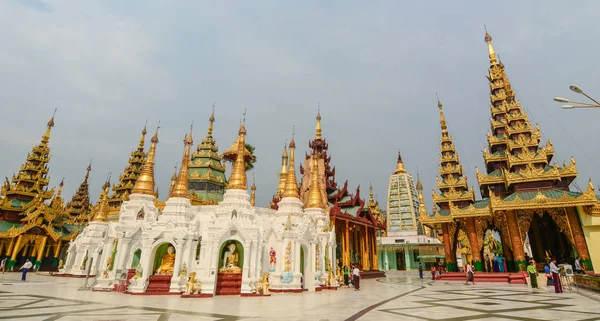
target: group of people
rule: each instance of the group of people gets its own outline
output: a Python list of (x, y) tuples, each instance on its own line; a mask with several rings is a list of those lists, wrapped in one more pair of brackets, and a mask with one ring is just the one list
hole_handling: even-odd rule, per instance
[(344, 284), (347, 288), (348, 286), (349, 288), (351, 283), (355, 290), (356, 291), (360, 290), (360, 271), (357, 264), (352, 264), (349, 270), (347, 266), (343, 266)]
[[(21, 280), (26, 282), (26, 276), (28, 272), (28, 271), (32, 269), (33, 265), (29, 259), (26, 259), (25, 263), (22, 266), (19, 270), (23, 271), (22, 272)], [(3, 275), (6, 271), (6, 268), (8, 260), (8, 259), (9, 258), (5, 257), (0, 261), (0, 269)]]
[(489, 273), (490, 272), (507, 272), (506, 260), (505, 259), (501, 254), (497, 256), (495, 255), (497, 254), (492, 254), (492, 258), (486, 252), (484, 260), (484, 271)]
[[(436, 263), (438, 264), (432, 264), (430, 268), (430, 271), (432, 280), (444, 273), (444, 268), (442, 264), (440, 263)], [(419, 278), (423, 280), (424, 275), (424, 271), (422, 263), (419, 263), (419, 269), (418, 267), (419, 274)]]

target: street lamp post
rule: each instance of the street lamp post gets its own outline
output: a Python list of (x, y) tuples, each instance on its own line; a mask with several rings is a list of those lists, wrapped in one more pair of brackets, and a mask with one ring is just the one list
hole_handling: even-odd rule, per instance
[(584, 95), (587, 98), (593, 102), (593, 104), (578, 101), (574, 101), (566, 98), (558, 97), (554, 97), (554, 101), (564, 103), (570, 103), (560, 107), (564, 109), (587, 108), (600, 108), (600, 102), (591, 97), (582, 90), (579, 86), (575, 85), (569, 86), (570, 90), (578, 94)]

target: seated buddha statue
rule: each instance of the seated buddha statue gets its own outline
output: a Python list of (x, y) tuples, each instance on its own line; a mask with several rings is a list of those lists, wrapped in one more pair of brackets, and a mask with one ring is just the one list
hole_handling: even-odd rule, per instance
[(236, 248), (236, 243), (232, 243), (228, 245), (228, 251), (225, 252), (223, 258), (224, 263), (223, 267), (218, 272), (229, 273), (241, 273), (241, 269), (239, 266), (239, 254)]
[(172, 275), (173, 273), (174, 266), (175, 260), (174, 248), (173, 246), (169, 246), (167, 250), (167, 252), (162, 258), (161, 264), (159, 268), (157, 269), (156, 274), (163, 275)]

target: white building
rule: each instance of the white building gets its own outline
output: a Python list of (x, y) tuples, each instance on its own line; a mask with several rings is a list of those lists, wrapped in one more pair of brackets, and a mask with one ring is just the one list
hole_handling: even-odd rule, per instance
[(92, 222), (71, 244), (62, 273), (69, 275), (84, 275), (87, 267), (97, 278), (94, 290), (113, 290), (127, 273), (128, 293), (153, 293), (184, 292), (190, 273), (195, 272), (203, 295), (252, 293), (264, 272), (269, 272), (270, 291), (301, 292), (304, 288), (313, 291), (321, 285), (335, 285), (335, 271), (329, 259), (335, 256), (335, 235), (330, 229), (329, 216), (325, 215), (317, 180), (311, 188), (311, 202), (304, 207), (299, 198), (294, 159), (295, 144), (293, 138), (290, 144), (290, 162), (284, 195), (277, 210), (252, 206), (247, 187), (244, 146), (246, 130), (242, 122), (238, 137), (238, 151), (223, 201), (217, 205), (192, 206), (189, 197), (187, 175), (192, 139), (191, 133), (184, 139), (185, 149), (179, 174), (162, 211), (156, 207), (154, 188), (154, 160), (158, 136), (154, 134), (147, 159), (130, 197), (121, 207), (118, 222), (107, 222), (107, 189), (103, 192)]

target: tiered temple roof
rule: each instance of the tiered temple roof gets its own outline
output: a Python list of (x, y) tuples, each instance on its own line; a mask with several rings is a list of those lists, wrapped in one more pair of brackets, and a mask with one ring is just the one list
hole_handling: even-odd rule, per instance
[(549, 139), (545, 145), (540, 145), (541, 135), (539, 127), (531, 124), (526, 113), (521, 107), (521, 103), (516, 99), (514, 91), (505, 72), (504, 64), (498, 59), (491, 42), (491, 36), (486, 32), (485, 40), (488, 46), (490, 63), (488, 80), (490, 87), (491, 132), (487, 134), (488, 148), (484, 149), (483, 155), (486, 166), (486, 173), (481, 173), (477, 169), (477, 174), (482, 196), (489, 197), (491, 192), (497, 196), (505, 196), (517, 191), (522, 191), (542, 189), (559, 189), (568, 190), (568, 186), (577, 177), (577, 170), (573, 159), (568, 165), (549, 164), (554, 154), (554, 148)]
[(320, 183), (324, 183), (322, 189), (325, 212), (330, 215), (332, 223), (338, 218), (365, 225), (373, 226), (381, 229), (385, 229), (385, 220), (381, 214), (381, 211), (376, 211), (370, 207), (360, 196), (360, 186), (357, 187), (355, 194), (350, 193), (347, 180), (341, 189), (335, 179), (335, 168), (331, 168), (331, 157), (327, 155), (328, 145), (326, 141), (322, 136), (321, 119), (320, 113), (317, 114), (316, 136), (314, 140), (309, 141), (309, 146), (312, 152), (305, 155), (306, 160), (304, 165), (311, 166), (309, 169), (301, 165), (300, 171), (303, 176), (300, 185), (300, 198), (304, 204), (307, 204), (312, 176), (311, 172), (312, 166), (312, 155), (316, 155), (318, 160), (319, 168), (318, 174)]
[(129, 200), (129, 196), (140, 174), (142, 166), (146, 159), (147, 155), (144, 151), (145, 138), (147, 131), (145, 126), (144, 126), (138, 147), (131, 152), (128, 164), (125, 168), (123, 174), (120, 175), (118, 184), (112, 187), (112, 195), (108, 196), (107, 200), (109, 207), (109, 217), (118, 215), (121, 204), (125, 201)]
[(90, 218), (91, 206), (90, 201), (88, 180), (91, 169), (91, 162), (86, 169), (86, 174), (84, 180), (80, 185), (76, 192), (73, 196), (70, 202), (67, 203), (65, 207), (66, 209), (66, 214), (71, 222), (79, 224), (87, 224)]
[(53, 197), (55, 189), (48, 190), (49, 179), (48, 174), (49, 169), (48, 164), (50, 160), (50, 149), (48, 145), (51, 133), (51, 129), (54, 125), (54, 115), (47, 124), (47, 128), (40, 143), (32, 148), (31, 152), (27, 156), (25, 163), (21, 166), (17, 174), (12, 176), (10, 182), (7, 177), (0, 191), (2, 197), (0, 200), (0, 221), (17, 223), (22, 219), (24, 211), (41, 203)]
[(462, 207), (467, 206), (473, 203), (475, 199), (475, 195), (473, 189), (469, 189), (466, 175), (463, 175), (463, 170), (451, 136), (449, 134), (441, 101), (438, 98), (438, 105), (440, 116), (441, 133), (440, 144), (440, 166), (438, 167), (439, 175), (437, 178), (437, 185), (439, 190), (439, 194), (433, 192), (433, 201), (440, 209), (440, 211), (448, 211), (451, 205)]
[(225, 175), (225, 166), (222, 162), (222, 158), (218, 152), (218, 147), (215, 140), (212, 135), (215, 119), (214, 110), (209, 119), (209, 124), (207, 136), (203, 139), (192, 156), (188, 171), (189, 190), (193, 192), (190, 197), (193, 204), (198, 205), (216, 204), (223, 200), (224, 189), (227, 185), (227, 179)]

